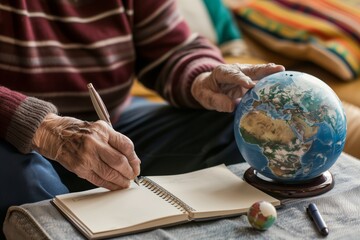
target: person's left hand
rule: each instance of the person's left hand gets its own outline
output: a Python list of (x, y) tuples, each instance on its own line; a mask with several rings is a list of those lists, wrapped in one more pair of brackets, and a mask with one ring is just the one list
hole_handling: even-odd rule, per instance
[(213, 71), (200, 74), (194, 81), (191, 88), (192, 95), (204, 108), (221, 112), (233, 112), (237, 102), (250, 88), (254, 87), (257, 81), (268, 75), (285, 70), (283, 66), (270, 63), (268, 64), (259, 64), (255, 65), (251, 64), (225, 64), (217, 66)]

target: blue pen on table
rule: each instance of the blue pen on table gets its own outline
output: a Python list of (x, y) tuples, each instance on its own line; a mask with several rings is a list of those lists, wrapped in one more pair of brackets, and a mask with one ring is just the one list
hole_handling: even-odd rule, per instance
[(326, 236), (329, 234), (329, 230), (317, 207), (314, 203), (310, 203), (306, 210), (309, 216), (314, 222), (317, 228), (321, 235)]
[[(96, 91), (92, 84), (90, 83), (86, 86), (88, 86), (90, 97), (93, 105), (97, 114), (100, 119), (105, 121), (106, 122), (112, 127), (111, 121), (110, 120), (110, 116), (100, 96)], [(138, 177), (135, 177), (134, 182), (138, 185), (139, 185), (139, 181)]]

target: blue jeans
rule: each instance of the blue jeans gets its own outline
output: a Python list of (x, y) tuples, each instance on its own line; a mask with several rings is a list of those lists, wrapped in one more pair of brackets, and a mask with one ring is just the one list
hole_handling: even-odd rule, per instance
[(28, 154), (20, 154), (15, 147), (0, 139), (0, 214), (1, 230), (8, 206), (26, 203), (35, 202), (53, 197), (54, 195), (68, 192), (68, 188), (62, 183), (58, 175), (49, 161), (36, 152), (32, 152)]
[[(144, 101), (135, 101), (121, 116), (119, 120), (114, 126), (116, 130), (129, 137), (134, 143), (137, 154), (141, 160), (141, 175), (150, 175), (176, 174), (195, 170), (223, 163), (228, 165), (244, 161), (236, 145), (233, 130), (233, 114), (219, 113), (214, 111), (181, 109), (171, 107), (165, 104), (157, 104)], [(7, 208), (12, 205), (18, 205), (52, 198), (58, 194), (89, 189), (94, 186), (70, 172), (54, 161), (50, 161), (35, 152), (24, 155), (19, 153), (14, 147), (4, 141), (0, 141), (0, 221), (3, 222)]]

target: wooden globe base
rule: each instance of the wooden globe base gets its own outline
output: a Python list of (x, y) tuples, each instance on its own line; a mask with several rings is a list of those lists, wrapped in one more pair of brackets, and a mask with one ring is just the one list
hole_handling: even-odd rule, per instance
[(334, 185), (334, 177), (328, 170), (321, 175), (305, 182), (290, 184), (286, 184), (279, 182), (274, 181), (268, 178), (264, 177), (251, 167), (243, 174), (245, 181), (257, 188), (275, 197), (282, 198), (298, 198), (309, 197), (319, 195), (324, 193), (332, 189)]

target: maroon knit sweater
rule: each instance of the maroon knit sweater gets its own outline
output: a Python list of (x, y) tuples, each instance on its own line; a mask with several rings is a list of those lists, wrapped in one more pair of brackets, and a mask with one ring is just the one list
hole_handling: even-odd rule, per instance
[(198, 105), (190, 93), (191, 83), (197, 75), (203, 72), (212, 70), (215, 66), (223, 62), (222, 58), (218, 50), (203, 38), (191, 33), (183, 18), (176, 9), (176, 0), (41, 0), (0, 0), (0, 137), (11, 143), (22, 153), (30, 152), (32, 137), (45, 115), (51, 112), (58, 112), (63, 115), (72, 115), (94, 111), (88, 94), (87, 85), (90, 81), (99, 92), (108, 108), (112, 109), (122, 105), (128, 96), (134, 77), (138, 78), (144, 85), (156, 91), (173, 105), (181, 107), (194, 107)]

